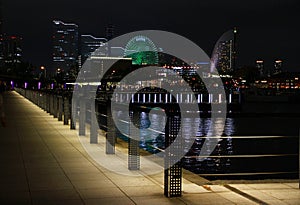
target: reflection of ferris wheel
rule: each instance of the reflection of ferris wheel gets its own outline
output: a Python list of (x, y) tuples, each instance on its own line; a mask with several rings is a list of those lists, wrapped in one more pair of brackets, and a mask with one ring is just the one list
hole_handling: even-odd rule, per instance
[(142, 65), (157, 65), (158, 63), (158, 52), (157, 48), (153, 42), (152, 40), (145, 36), (136, 36), (134, 37), (127, 43), (124, 54), (124, 57), (128, 57), (132, 58), (132, 60), (133, 64)]

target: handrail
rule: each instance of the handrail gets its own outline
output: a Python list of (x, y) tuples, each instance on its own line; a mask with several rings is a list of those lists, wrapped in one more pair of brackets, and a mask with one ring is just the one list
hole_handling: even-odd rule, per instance
[[(253, 159), (257, 158), (288, 157), (295, 157), (299, 154), (299, 189), (300, 187), (300, 149), (299, 150), (299, 153), (284, 153), (276, 154), (278, 153), (268, 154), (245, 154), (219, 155), (213, 154), (215, 155), (210, 155), (200, 156), (191, 154), (191, 156), (185, 156), (186, 159), (201, 159), (205, 158), (218, 159), (222, 159), (226, 158), (231, 159), (238, 158), (236, 159), (249, 158), (253, 158)], [(271, 139), (269, 140), (276, 139), (293, 139), (298, 137), (298, 136), (194, 136), (196, 137), (191, 137), (192, 141), (194, 139), (228, 139), (237, 140), (235, 139), (244, 140), (258, 140)], [(16, 88), (16, 91), (20, 93), (25, 96), (36, 104), (46, 109), (49, 109), (44, 102), (38, 99), (46, 96), (53, 95), (58, 96), (57, 94), (49, 92), (25, 90)], [(202, 176), (245, 176), (275, 174), (296, 174), (297, 172), (289, 171), (291, 172), (278, 172), (255, 172), (251, 173), (247, 172), (239, 173), (215, 173), (199, 174)], [(164, 152), (164, 149), (159, 148), (152, 145), (147, 145), (152, 149), (160, 152)], [(150, 128), (151, 131), (160, 134), (165, 134), (164, 132)], [(107, 118), (107, 115), (102, 113), (97, 113), (99, 117)], [(68, 101), (71, 96), (69, 92), (62, 93), (67, 95)], [(124, 120), (118, 120), (122, 123), (129, 124), (129, 122)], [(104, 123), (100, 126), (103, 128), (108, 128)], [(299, 129), (299, 149), (300, 148), (300, 133)], [(91, 110), (87, 110), (87, 112), (91, 112)], [(47, 95), (40, 95), (44, 93)], [(62, 92), (58, 94), (61, 96)], [(123, 136), (130, 137), (125, 135)]]

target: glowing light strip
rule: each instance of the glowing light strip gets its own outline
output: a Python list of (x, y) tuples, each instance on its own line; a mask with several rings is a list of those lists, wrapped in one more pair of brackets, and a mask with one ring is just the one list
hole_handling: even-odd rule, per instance
[(95, 40), (103, 40), (107, 41), (107, 39), (105, 38), (98, 38), (91, 35), (84, 35), (86, 34), (80, 36), (85, 37), (90, 37), (94, 39)]
[(78, 25), (77, 24), (69, 23), (65, 23), (61, 21), (57, 20), (52, 21), (57, 25), (62, 24), (63, 25), (70, 26), (74, 26), (78, 27)]

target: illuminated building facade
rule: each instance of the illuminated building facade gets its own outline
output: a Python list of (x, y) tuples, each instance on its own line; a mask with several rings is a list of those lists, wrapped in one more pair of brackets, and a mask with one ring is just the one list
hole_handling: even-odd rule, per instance
[(71, 23), (65, 23), (61, 21), (54, 20), (53, 23), (53, 67), (54, 71), (60, 70), (64, 71), (68, 71), (69, 70), (76, 65), (78, 58), (78, 41), (79, 43), (78, 34), (78, 25)]
[(234, 29), (224, 34), (217, 43), (215, 47), (211, 62), (212, 66), (211, 67), (211, 72), (213, 72), (216, 70), (218, 71), (220, 75), (227, 75), (231, 74), (235, 71), (236, 67), (236, 63), (237, 53), (236, 48), (237, 30), (235, 27)]
[(264, 69), (264, 61), (262, 60), (257, 60), (256, 63), (256, 68), (258, 69), (260, 77), (263, 77), (265, 72)]
[(6, 35), (4, 31), (3, 30), (3, 21), (2, 12), (3, 10), (2, 5), (2, 1), (0, 0), (0, 63), (1, 71), (4, 72), (12, 72), (12, 69), (16, 68), (18, 64), (22, 63), (22, 52), (23, 54), (22, 45), (22, 38), (18, 36), (12, 35)]
[[(105, 31), (106, 35), (106, 39), (109, 41), (113, 39), (115, 35), (115, 29), (114, 25), (111, 24), (107, 26)], [(109, 44), (111, 43), (108, 42), (108, 56), (116, 56), (111, 53), (113, 52), (111, 47), (113, 46)]]
[(11, 65), (15, 65), (21, 63), (22, 55), (22, 38), (17, 36), (8, 36), (3, 38), (3, 55), (5, 64)]
[(220, 74), (225, 74), (229, 73), (233, 71), (232, 64), (232, 56), (231, 58), (232, 52), (232, 41), (224, 41), (219, 43), (217, 51), (218, 59), (218, 63), (217, 61), (216, 67)]
[(122, 57), (124, 56), (125, 48), (118, 46), (111, 46), (109, 49), (109, 56), (112, 57)]
[[(99, 79), (102, 78), (102, 81), (109, 82), (118, 82), (125, 76), (130, 72), (132, 71), (132, 59), (130, 58), (116, 57), (106, 57), (96, 56), (92, 56), (86, 60), (86, 64), (88, 65), (84, 71), (81, 75), (85, 80), (86, 81), (91, 82), (95, 82), (99, 83)], [(111, 66), (108, 71), (105, 69), (109, 67), (107, 66)], [(110, 65), (113, 64), (112, 66)], [(96, 72), (94, 71), (97, 70)]]
[(281, 60), (276, 60), (274, 66), (274, 74), (278, 74), (282, 72), (282, 67), (283, 61)]
[(272, 90), (270, 89), (281, 91), (279, 92), (283, 92), (285, 91), (289, 92), (293, 90), (300, 90), (300, 73), (280, 72), (282, 73), (277, 74), (265, 79), (255, 81), (255, 84), (254, 84), (256, 88), (267, 89)]
[(106, 38), (97, 38), (91, 35), (81, 35), (81, 59), (82, 65), (86, 60), (86, 59), (90, 57), (91, 55), (101, 57), (103, 57), (108, 55), (108, 51), (107, 40)]

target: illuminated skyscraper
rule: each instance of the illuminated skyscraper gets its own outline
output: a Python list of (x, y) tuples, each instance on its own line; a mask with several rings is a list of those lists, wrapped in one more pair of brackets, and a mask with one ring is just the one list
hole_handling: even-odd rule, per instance
[(282, 67), (283, 61), (281, 60), (276, 60), (274, 66), (274, 74), (277, 74), (282, 72)]
[(108, 51), (107, 40), (106, 38), (97, 38), (91, 35), (81, 35), (81, 59), (82, 65), (85, 61), (85, 60), (93, 54), (93, 56), (103, 57), (108, 55)]
[(233, 35), (232, 50), (232, 70), (235, 71), (236, 71), (237, 67), (236, 69), (237, 52), (237, 37), (238, 31), (236, 27), (233, 30)]
[(65, 23), (61, 21), (54, 20), (53, 23), (53, 68), (55, 72), (59, 69), (65, 71), (65, 72), (76, 65), (78, 58), (78, 25), (71, 23)]
[(1, 72), (13, 72), (13, 71), (16, 67), (16, 66), (22, 62), (22, 51), (23, 53), (22, 46), (22, 37), (13, 35), (10, 36), (5, 34), (3, 30), (3, 18), (2, 14), (3, 14), (2, 0), (0, 0), (0, 64)]
[(3, 49), (4, 57), (5, 64), (11, 65), (15, 65), (21, 63), (22, 57), (22, 38), (17, 36), (6, 36), (8, 37), (4, 37), (3, 45)]
[(221, 74), (225, 74), (230, 73), (233, 71), (232, 62), (232, 56), (231, 58), (232, 52), (232, 41), (224, 41), (220, 42), (217, 49), (218, 61), (216, 65), (216, 67), (219, 73)]
[(211, 71), (211, 72), (215, 72), (216, 68), (220, 75), (225, 75), (232, 74), (236, 69), (236, 63), (237, 53), (236, 46), (237, 34), (237, 30), (235, 27), (234, 29), (227, 32), (222, 36), (216, 44), (215, 47), (212, 57), (211, 62), (212, 60)]
[(264, 68), (264, 61), (262, 60), (257, 60), (256, 63), (256, 68), (258, 69), (260, 77), (263, 77), (265, 73)]

